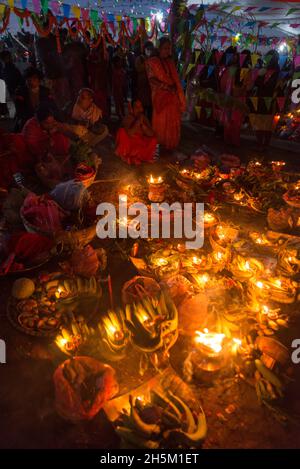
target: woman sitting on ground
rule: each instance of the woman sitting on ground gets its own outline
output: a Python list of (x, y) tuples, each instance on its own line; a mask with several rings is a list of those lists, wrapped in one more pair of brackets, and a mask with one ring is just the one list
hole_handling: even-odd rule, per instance
[(80, 89), (80, 91), (72, 112), (72, 119), (78, 124), (83, 127), (83, 132), (80, 132), (79, 136), (91, 146), (95, 146), (103, 140), (108, 134), (108, 128), (101, 123), (102, 116), (102, 112), (100, 108), (95, 105), (94, 100), (94, 95), (93, 91), (87, 88)]
[(42, 106), (37, 109), (35, 116), (28, 120), (24, 126), (22, 133), (30, 153), (37, 161), (42, 160), (49, 152), (54, 156), (59, 156), (63, 157), (69, 155), (70, 144), (70, 140), (64, 133), (64, 124), (60, 123), (55, 119), (51, 108)]
[(143, 107), (141, 102), (137, 100), (134, 103), (128, 115), (124, 119), (122, 125), (117, 134), (116, 141), (116, 155), (123, 159), (123, 160), (129, 164), (140, 164), (143, 162), (153, 162), (157, 144), (157, 140), (154, 134), (154, 132), (147, 118), (145, 117)]

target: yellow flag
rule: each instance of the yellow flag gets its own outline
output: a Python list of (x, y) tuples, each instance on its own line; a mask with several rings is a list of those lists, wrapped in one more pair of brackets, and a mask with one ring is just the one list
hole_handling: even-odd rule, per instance
[(1, 19), (4, 14), (6, 6), (4, 4), (0, 4), (0, 17)]
[(255, 111), (257, 111), (258, 107), (258, 97), (253, 97), (252, 96), (251, 101), (254, 107)]
[(198, 119), (200, 119), (201, 113), (201, 108), (202, 110), (201, 106), (195, 106), (195, 108), (196, 114)]
[(120, 15), (116, 16), (116, 21), (119, 22), (122, 20), (122, 16), (118, 16)]
[(245, 81), (244, 80), (248, 74), (249, 73), (249, 69), (247, 68), (242, 68), (240, 72), (240, 77), (241, 81)]
[(257, 63), (260, 56), (257, 54), (251, 54), (252, 64), (253, 67), (255, 67)]
[(8, 0), (8, 2), (7, 2), (9, 7), (12, 8), (14, 7), (14, 0)]
[(189, 64), (186, 71), (185, 75), (186, 77), (195, 66), (195, 64)]
[(76, 6), (78, 5), (73, 5), (72, 7), (72, 11), (75, 17), (75, 18), (79, 19), (81, 14), (81, 10), (80, 7)]

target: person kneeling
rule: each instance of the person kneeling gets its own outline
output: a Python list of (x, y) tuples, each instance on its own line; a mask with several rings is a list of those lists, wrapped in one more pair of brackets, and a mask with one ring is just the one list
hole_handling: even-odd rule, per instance
[(128, 115), (124, 119), (121, 127), (118, 131), (116, 139), (116, 155), (129, 164), (140, 164), (143, 162), (153, 162), (157, 144), (157, 140), (154, 134), (154, 132), (147, 118), (145, 117), (143, 107), (141, 102), (137, 100), (134, 103)]
[(88, 143), (91, 147), (95, 146), (107, 137), (108, 133), (108, 127), (101, 123), (102, 116), (102, 112), (100, 108), (98, 108), (94, 102), (94, 95), (93, 91), (87, 88), (82, 88), (80, 91), (76, 102), (73, 108), (72, 114), (72, 118), (77, 124), (81, 126), (84, 131), (80, 136), (81, 139)]

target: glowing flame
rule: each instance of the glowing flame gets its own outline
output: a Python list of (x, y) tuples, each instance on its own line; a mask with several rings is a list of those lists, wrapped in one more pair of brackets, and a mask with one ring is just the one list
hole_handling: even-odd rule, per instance
[(259, 281), (257, 281), (256, 284), (257, 287), (261, 289), (265, 288), (264, 287), (264, 286), (263, 282)]
[(216, 333), (212, 333), (208, 331), (205, 327), (204, 332), (196, 331), (196, 333), (197, 337), (195, 339), (196, 343), (202, 344), (216, 353), (220, 353), (222, 350), (222, 346), (225, 336), (224, 334)]
[(153, 177), (153, 175), (150, 175), (149, 182), (151, 184), (161, 184), (163, 182), (163, 178), (160, 176), (156, 178)]
[(245, 266), (245, 270), (250, 270), (251, 269), (249, 261), (246, 261), (245, 264), (244, 268)]
[(204, 215), (204, 219), (205, 223), (213, 223), (215, 220), (215, 218), (213, 214), (209, 213), (205, 213)]

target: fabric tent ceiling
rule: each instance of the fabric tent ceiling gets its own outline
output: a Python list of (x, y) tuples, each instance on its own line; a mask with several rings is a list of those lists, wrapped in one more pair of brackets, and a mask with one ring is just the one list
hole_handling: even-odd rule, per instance
[[(242, 8), (234, 13), (235, 16), (247, 20), (252, 19), (258, 22), (280, 22), (280, 25), (272, 29), (265, 27), (264, 30), (264, 34), (274, 36), (274, 30), (277, 30), (277, 35), (283, 36), (286, 34), (293, 36), (300, 34), (300, 27), (291, 29), (290, 24), (300, 23), (300, 0), (291, 2), (287, 1), (267, 0), (248, 0), (226, 1), (204, 0), (206, 1), (196, 0), (188, 0), (188, 6), (205, 4), (208, 5), (219, 4), (223, 6), (229, 5), (229, 8), (225, 10), (228, 12), (234, 10), (234, 8), (240, 6)], [(293, 8), (298, 8), (298, 10), (286, 15)], [(250, 7), (257, 7), (254, 9), (247, 12), (245, 10)], [(258, 11), (264, 7), (271, 8), (265, 11)], [(223, 14), (225, 13), (219, 12), (217, 14)]]

